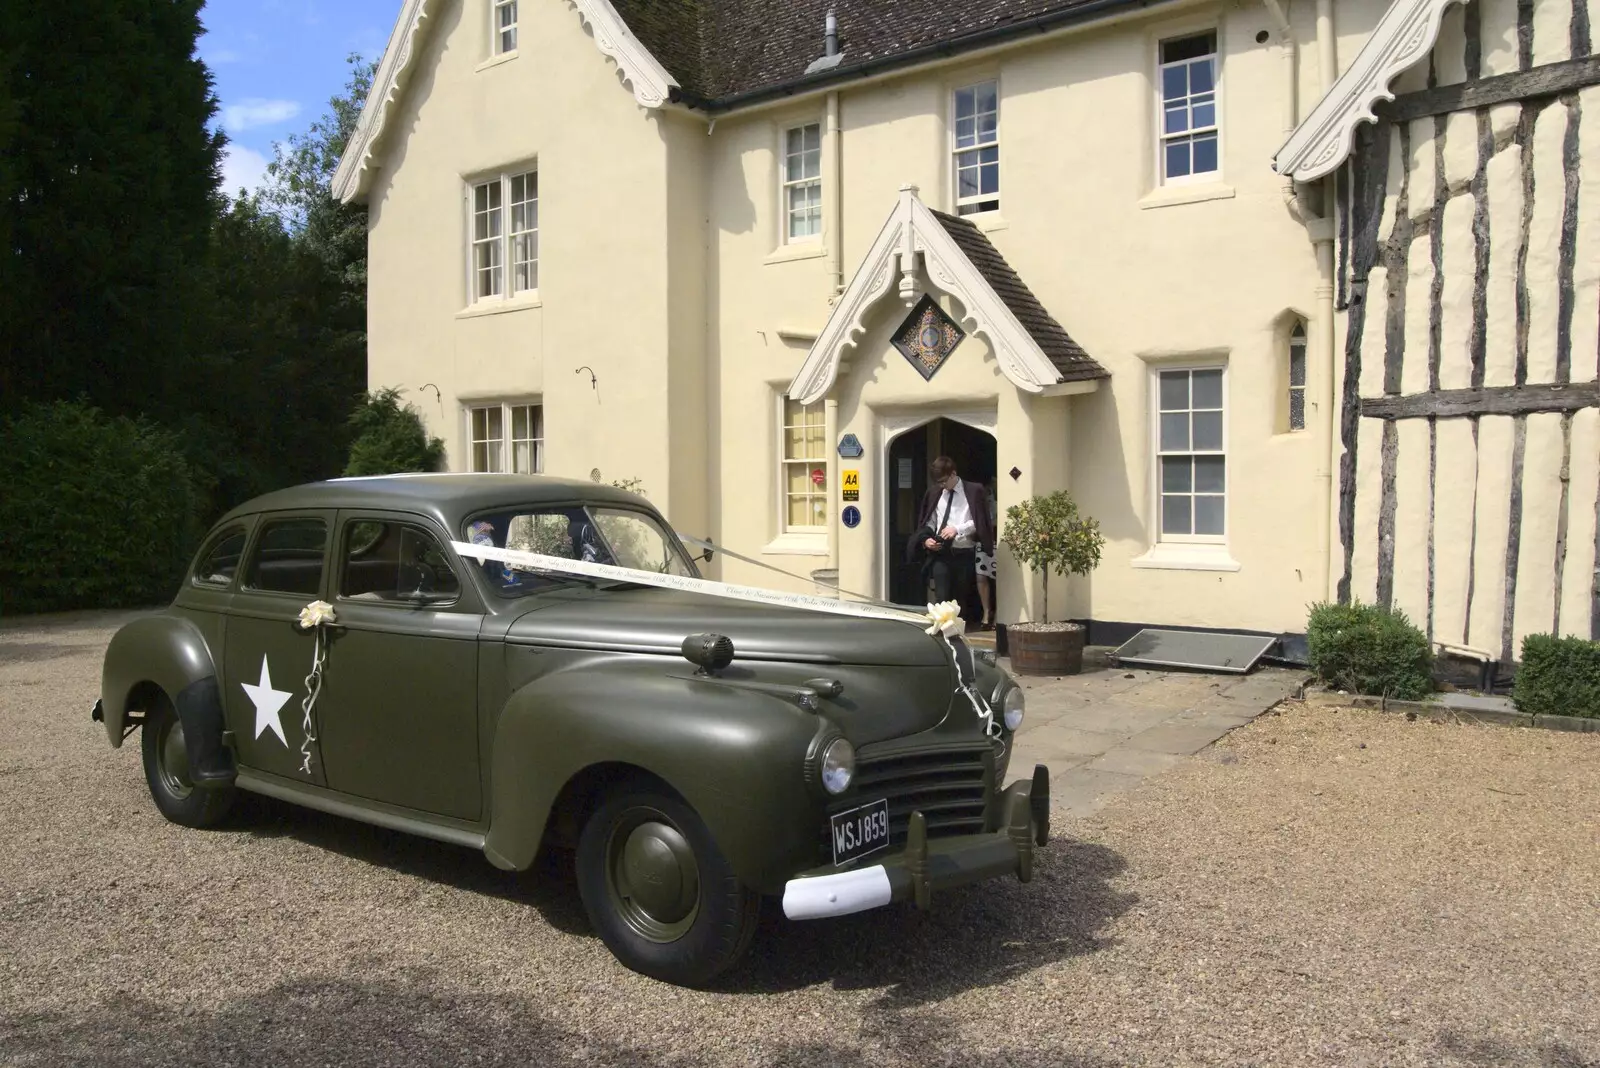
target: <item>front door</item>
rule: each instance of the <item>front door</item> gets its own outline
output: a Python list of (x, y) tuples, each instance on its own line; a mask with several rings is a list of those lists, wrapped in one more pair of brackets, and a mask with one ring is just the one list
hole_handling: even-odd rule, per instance
[(305, 678), (311, 671), (315, 651), (314, 636), (297, 628), (302, 607), (324, 596), (327, 548), (333, 515), (331, 510), (266, 514), (258, 524), (245, 558), (244, 574), (231, 601), (224, 644), (224, 713), (241, 766), (317, 785), (326, 785), (317, 741), (316, 707), (311, 717), (311, 731), (306, 731)]
[(477, 706), (478, 642), (483, 610), (473, 590), (454, 569), (441, 532), (420, 518), (390, 512), (340, 512), (331, 586), (337, 623), (328, 653), (318, 705), (329, 785), (342, 793), (432, 814), (474, 821), (482, 814)]
[[(887, 548), (890, 600), (897, 603), (922, 606), (927, 602), (920, 561), (906, 562), (906, 544), (917, 528), (917, 510), (931, 485), (929, 468), (933, 459), (941, 455), (951, 457), (962, 480), (984, 484), (992, 502), (996, 487), (996, 443), (988, 432), (951, 419), (937, 418), (902, 435), (890, 443), (887, 478), (888, 490), (889, 544)], [(974, 583), (973, 593), (962, 612), (969, 622), (982, 619), (981, 602)]]

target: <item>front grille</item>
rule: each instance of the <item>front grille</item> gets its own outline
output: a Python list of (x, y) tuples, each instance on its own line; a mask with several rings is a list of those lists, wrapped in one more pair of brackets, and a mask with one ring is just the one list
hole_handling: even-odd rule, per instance
[[(901, 849), (906, 839), (912, 811), (922, 811), (930, 839), (984, 832), (994, 770), (994, 751), (989, 744), (926, 748), (879, 754), (868, 752), (859, 755), (855, 788), (850, 799), (834, 805), (829, 812), (838, 812), (887, 798), (890, 824), (890, 849)], [(820, 841), (825, 861), (832, 858), (829, 822), (824, 821)]]

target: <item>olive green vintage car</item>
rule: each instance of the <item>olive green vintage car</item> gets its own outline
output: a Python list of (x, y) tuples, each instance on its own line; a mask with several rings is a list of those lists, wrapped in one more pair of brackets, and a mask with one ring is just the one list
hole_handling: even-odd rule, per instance
[[(499, 868), (527, 870), (542, 846), (573, 850), (581, 899), (596, 931), (627, 967), (674, 983), (703, 984), (747, 950), (763, 897), (779, 897), (790, 919), (829, 917), (908, 900), (927, 908), (931, 891), (1009, 874), (1029, 880), (1034, 849), (1047, 841), (1048, 779), (1044, 768), (1002, 790), (1013, 732), (1022, 721), (1023, 693), (991, 660), (902, 620), (859, 618), (471, 559), (452, 545), (477, 543), (697, 579), (697, 560), (644, 498), (602, 485), (531, 476), (444, 474), (334, 480), (267, 494), (228, 513), (207, 536), (171, 607), (127, 623), (110, 642), (94, 714), (116, 747), (141, 725), (143, 766), (155, 804), (168, 819), (193, 828), (218, 824), (240, 790), (481, 850)], [(332, 621), (308, 625), (302, 613), (315, 601), (331, 606)]]

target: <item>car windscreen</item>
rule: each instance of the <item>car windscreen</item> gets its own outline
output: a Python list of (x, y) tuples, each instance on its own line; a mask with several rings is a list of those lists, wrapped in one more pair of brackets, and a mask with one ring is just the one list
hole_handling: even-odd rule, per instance
[[(696, 574), (675, 536), (650, 514), (629, 509), (574, 505), (511, 508), (475, 516), (465, 524), (464, 541), (565, 559), (612, 565), (665, 574), (692, 576)], [(492, 590), (504, 596), (521, 596), (555, 584), (589, 580), (580, 577), (548, 574), (491, 560), (479, 565)], [(599, 579), (598, 585), (613, 586), (620, 583)]]

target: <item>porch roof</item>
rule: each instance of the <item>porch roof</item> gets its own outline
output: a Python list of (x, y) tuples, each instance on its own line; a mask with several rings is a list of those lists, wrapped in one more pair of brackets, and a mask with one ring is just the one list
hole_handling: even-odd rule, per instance
[(1077, 344), (1030, 290), (993, 244), (971, 221), (929, 209), (918, 199), (916, 186), (904, 186), (892, 212), (834, 308), (790, 386), (789, 395), (807, 404), (821, 398), (835, 382), (845, 350), (854, 346), (869, 310), (888, 295), (898, 274), (898, 296), (909, 306), (925, 291), (943, 292), (958, 300), (962, 327), (985, 338), (1003, 374), (1020, 390), (1036, 394), (1067, 383), (1091, 383), (1110, 374)]

